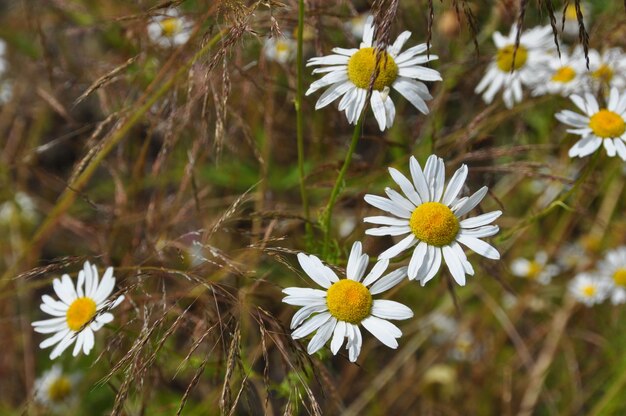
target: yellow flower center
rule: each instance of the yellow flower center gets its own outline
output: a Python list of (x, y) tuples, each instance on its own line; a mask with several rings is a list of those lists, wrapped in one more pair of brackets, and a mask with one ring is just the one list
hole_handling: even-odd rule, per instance
[(590, 117), (589, 126), (592, 129), (593, 133), (602, 138), (614, 138), (619, 137), (626, 132), (626, 124), (620, 115), (612, 111), (606, 109), (602, 109)]
[(339, 320), (354, 324), (358, 324), (364, 319), (369, 316), (373, 300), (370, 292), (362, 283), (347, 279), (342, 279), (330, 286), (327, 292), (327, 304), (330, 314)]
[(412, 214), (409, 223), (411, 230), (418, 239), (430, 245), (440, 247), (448, 245), (454, 240), (458, 233), (460, 227), (458, 219), (449, 207), (438, 202), (427, 202), (417, 207)]
[(591, 297), (595, 295), (596, 291), (596, 287), (591, 285), (587, 285), (589, 286), (585, 286), (582, 290), (583, 295), (587, 297)]
[(519, 45), (515, 54), (515, 61), (513, 58), (515, 47), (514, 45), (508, 45), (498, 50), (496, 58), (496, 62), (499, 69), (504, 72), (509, 72), (513, 69), (517, 70), (524, 66), (527, 60), (528, 56), (528, 52), (526, 48), (521, 45)]
[(78, 298), (72, 302), (67, 311), (66, 316), (67, 323), (69, 328), (74, 331), (78, 331), (96, 315), (96, 303), (91, 298), (85, 297)]
[(612, 80), (614, 73), (613, 69), (608, 65), (606, 64), (602, 64), (598, 69), (592, 72), (592, 77), (597, 79), (603, 82), (608, 83)]
[[(348, 61), (348, 77), (353, 84), (359, 88), (365, 89), (369, 88), (371, 78), (376, 68), (376, 51), (373, 47), (359, 49)], [(383, 55), (380, 60), (378, 77), (377, 75), (373, 85), (374, 90), (382, 91), (386, 87), (390, 87), (396, 79), (398, 75), (398, 68), (394, 60), (387, 52), (383, 52)]]
[(289, 45), (285, 42), (281, 41), (277, 41), (275, 45), (275, 48), (278, 53), (284, 53), (289, 51)]
[(574, 5), (570, 4), (571, 5), (568, 5), (565, 11), (565, 14), (566, 20), (572, 20), (576, 21), (578, 20), (577, 17), (576, 9)]
[(613, 280), (616, 285), (626, 287), (626, 268), (619, 268), (621, 269), (617, 269), (613, 275)]
[(527, 276), (530, 279), (534, 280), (538, 278), (538, 277), (541, 273), (543, 269), (542, 265), (535, 261), (530, 261)]
[(558, 69), (552, 77), (552, 81), (556, 82), (565, 83), (571, 82), (575, 78), (576, 74), (575, 70), (569, 66), (565, 66)]
[(179, 32), (181, 27), (180, 22), (178, 18), (166, 18), (159, 22), (161, 27), (163, 36), (168, 37), (173, 37)]
[(61, 402), (65, 400), (69, 396), (71, 392), (71, 384), (70, 380), (66, 377), (59, 377), (52, 382), (49, 386), (47, 391), (49, 399), (53, 402)]

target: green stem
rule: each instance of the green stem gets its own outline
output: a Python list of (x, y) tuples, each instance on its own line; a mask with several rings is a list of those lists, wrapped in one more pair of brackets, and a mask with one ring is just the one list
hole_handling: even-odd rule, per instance
[(324, 259), (327, 259), (330, 239), (330, 232), (332, 220), (332, 212), (337, 198), (342, 187), (345, 175), (348, 169), (361, 134), (361, 129), (365, 111), (364, 109), (355, 126), (350, 145), (342, 167), (336, 180), (322, 218), (322, 226), (324, 234), (324, 238), (322, 254)]
[(304, 12), (305, 7), (304, 0), (299, 0), (298, 19), (297, 48), (297, 90), (295, 100), (297, 140), (298, 167), (300, 186), (300, 190), (302, 205), (304, 213), (305, 223), (306, 237), (310, 239), (312, 230), (310, 221), (310, 213), (307, 192), (306, 194), (304, 161), (304, 134), (302, 106), (304, 92), (303, 89), (303, 74), (304, 70), (303, 53)]

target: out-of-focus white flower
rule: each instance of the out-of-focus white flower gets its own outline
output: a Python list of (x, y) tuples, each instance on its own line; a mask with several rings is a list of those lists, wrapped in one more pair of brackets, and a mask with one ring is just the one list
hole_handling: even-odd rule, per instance
[(573, 95), (569, 98), (584, 114), (582, 115), (569, 110), (563, 110), (555, 115), (558, 120), (567, 125), (573, 127), (566, 131), (570, 133), (580, 135), (581, 139), (577, 141), (568, 153), (570, 157), (584, 157), (594, 153), (603, 145), (609, 157), (619, 156), (622, 160), (626, 161), (626, 91), (621, 94), (616, 88), (611, 88), (607, 108), (601, 108), (593, 95), (588, 93), (583, 96)]
[[(555, 13), (557, 29), (562, 30), (562, 34), (565, 38), (572, 39), (578, 39), (579, 33), (579, 25), (576, 8), (573, 1), (566, 6), (564, 15), (563, 12)], [(589, 6), (587, 2), (581, 2), (580, 5), (583, 23), (587, 31), (589, 31), (589, 25), (591, 21), (591, 15)], [(565, 21), (563, 23), (563, 17), (565, 17)]]
[(588, 51), (589, 65), (589, 76), (594, 87), (599, 88), (603, 87), (610, 88), (616, 88), (622, 92), (626, 87), (626, 54), (619, 48), (610, 48), (601, 53), (596, 50), (592, 49)]
[(598, 269), (598, 274), (606, 279), (607, 284), (609, 287), (611, 302), (614, 304), (619, 304), (626, 303), (626, 246), (623, 246), (608, 252), (602, 262), (600, 262)]
[(558, 94), (566, 97), (574, 93), (583, 93), (587, 86), (587, 71), (585, 58), (581, 47), (577, 47), (570, 55), (565, 50), (561, 50), (561, 57), (556, 54), (552, 55), (543, 67), (536, 68), (542, 74), (533, 88), (532, 96), (538, 96), (548, 94)]
[(468, 330), (464, 330), (458, 334), (454, 340), (449, 353), (450, 358), (456, 361), (475, 361), (480, 357), (481, 347), (477, 342), (473, 334)]
[(447, 343), (454, 339), (458, 329), (458, 325), (456, 320), (440, 312), (434, 312), (430, 314), (420, 322), (420, 326), (422, 329), (430, 334), (430, 338), (432, 342), (439, 345)]
[(147, 28), (148, 34), (152, 42), (164, 47), (170, 47), (183, 44), (187, 42), (191, 34), (193, 23), (179, 12), (178, 9), (169, 9), (165, 14), (153, 17)]
[(590, 263), (590, 258), (585, 248), (579, 241), (564, 244), (560, 249), (556, 257), (557, 263), (564, 269), (582, 269)]
[(21, 220), (29, 223), (33, 223), (38, 219), (38, 215), (35, 204), (31, 197), (24, 192), (18, 191), (12, 200), (6, 201), (0, 204), (0, 224), (10, 224), (15, 223), (15, 221)]
[(548, 258), (547, 253), (543, 251), (540, 251), (536, 253), (534, 260), (530, 260), (523, 258), (518, 258), (513, 261), (511, 265), (511, 270), (514, 275), (531, 280), (533, 280), (545, 285), (549, 284), (552, 278), (558, 274), (560, 270), (558, 266), (554, 264), (548, 264)]
[(522, 101), (523, 95), (522, 86), (532, 87), (540, 78), (540, 68), (546, 67), (551, 52), (554, 46), (551, 26), (538, 27), (522, 32), (517, 50), (515, 50), (515, 41), (517, 33), (517, 26), (513, 25), (508, 36), (504, 36), (499, 32), (494, 32), (493, 39), (497, 52), (489, 66), (485, 75), (475, 89), (475, 93), (482, 94), (483, 99), (487, 104), (491, 103), (498, 92), (503, 89), (503, 99), (507, 108), (512, 108), (514, 104)]
[(353, 17), (348, 20), (345, 24), (346, 29), (353, 35), (356, 40), (362, 40), (365, 26), (367, 21), (370, 17), (370, 13), (363, 13)]
[(277, 62), (281, 64), (285, 64), (291, 61), (295, 58), (297, 49), (297, 42), (293, 39), (285, 37), (272, 37), (265, 40), (263, 48), (263, 52), (266, 58), (271, 61)]
[(65, 374), (60, 365), (56, 364), (35, 381), (34, 389), (35, 393), (35, 400), (43, 406), (54, 412), (59, 412), (66, 411), (77, 403), (77, 389), (80, 376), (76, 374)]
[(576, 300), (588, 306), (592, 306), (603, 302), (608, 296), (610, 287), (608, 285), (606, 280), (595, 275), (587, 273), (581, 273), (571, 280), (568, 286), (569, 291)]

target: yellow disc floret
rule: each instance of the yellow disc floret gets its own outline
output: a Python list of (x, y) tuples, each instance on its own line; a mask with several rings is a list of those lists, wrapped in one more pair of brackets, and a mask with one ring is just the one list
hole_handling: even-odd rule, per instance
[[(377, 54), (374, 48), (370, 47), (361, 49), (352, 55), (348, 62), (348, 77), (353, 84), (359, 88), (365, 89), (369, 88), (371, 79), (376, 67), (376, 60)], [(398, 75), (398, 68), (394, 60), (387, 52), (383, 52), (379, 64), (379, 72), (374, 82), (373, 87), (374, 90), (382, 91), (386, 87), (390, 87), (396, 79)]]
[(527, 49), (523, 45), (519, 45), (515, 54), (515, 60), (513, 57), (515, 49), (515, 45), (508, 45), (498, 50), (496, 58), (496, 63), (499, 69), (504, 72), (510, 72), (512, 69), (517, 70), (523, 67), (526, 62), (528, 57), (528, 53)]
[(614, 283), (619, 286), (626, 287), (626, 268), (619, 268), (614, 272), (613, 277)]
[(168, 37), (172, 37), (176, 35), (176, 34), (180, 32), (181, 26), (180, 22), (178, 18), (167, 18), (160, 21), (159, 23), (161, 27), (163, 36)]
[(569, 4), (566, 8), (565, 12), (565, 16), (566, 20), (572, 20), (577, 21), (577, 14), (575, 5)]
[(614, 74), (613, 70), (610, 66), (606, 64), (602, 64), (598, 69), (592, 72), (592, 77), (597, 79), (608, 84), (612, 79)]
[(369, 316), (373, 300), (370, 291), (362, 283), (347, 279), (342, 279), (332, 285), (327, 292), (327, 304), (330, 314), (341, 321), (357, 324)]
[(536, 280), (539, 276), (543, 270), (543, 265), (539, 263), (536, 261), (530, 261), (528, 267), (527, 276), (529, 279)]
[(91, 298), (85, 297), (75, 299), (67, 310), (66, 317), (67, 323), (69, 328), (74, 331), (78, 331), (96, 315), (96, 303)]
[(458, 219), (449, 207), (439, 202), (427, 202), (417, 207), (412, 213), (409, 224), (414, 235), (420, 240), (430, 245), (440, 247), (448, 245), (456, 238), (460, 227)]
[(595, 295), (596, 291), (596, 287), (591, 285), (588, 285), (584, 287), (583, 286), (582, 291), (583, 295), (587, 297), (592, 297)]
[(54, 380), (49, 386), (47, 391), (49, 399), (53, 402), (61, 402), (65, 400), (69, 396), (71, 392), (71, 384), (70, 380), (66, 377), (61, 376)]
[(576, 71), (569, 66), (565, 66), (560, 68), (556, 71), (552, 77), (552, 81), (557, 82), (564, 83), (568, 83), (572, 81), (576, 76)]
[(606, 109), (602, 109), (590, 117), (589, 126), (592, 130), (594, 134), (602, 138), (615, 138), (619, 137), (626, 132), (626, 124), (623, 118), (618, 114), (612, 111)]

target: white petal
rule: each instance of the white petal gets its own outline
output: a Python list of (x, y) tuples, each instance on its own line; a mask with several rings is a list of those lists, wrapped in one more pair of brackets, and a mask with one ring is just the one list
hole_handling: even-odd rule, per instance
[(396, 169), (390, 167), (388, 170), (393, 180), (398, 184), (402, 191), (413, 205), (415, 206), (419, 205), (423, 202), (412, 183), (400, 172)]
[(366, 235), (380, 236), (389, 235), (393, 236), (397, 236), (405, 234), (411, 232), (411, 228), (407, 225), (401, 226), (390, 226), (374, 228), (366, 230)]
[(411, 258), (408, 269), (408, 278), (413, 281), (417, 276), (419, 270), (427, 259), (426, 257), (428, 246), (425, 242), (421, 241), (417, 246), (414, 251)]
[(411, 233), (406, 237), (402, 240), (379, 255), (378, 259), (390, 259), (398, 255), (402, 252), (410, 247), (415, 244), (415, 236)]
[(303, 253), (298, 253), (297, 258), (302, 268), (309, 277), (313, 280), (319, 285), (327, 289), (331, 286), (331, 282), (327, 279), (325, 271), (319, 269), (316, 264), (312, 260), (313, 256), (308, 256)]
[(400, 52), (405, 43), (409, 38), (411, 36), (411, 32), (407, 31), (403, 31), (398, 37), (390, 48), (388, 48), (389, 53), (394, 57), (396, 57)]
[(443, 197), (442, 203), (449, 207), (456, 198), (461, 190), (464, 184), (467, 177), (468, 171), (467, 166), (463, 164), (454, 174), (449, 182)]
[(304, 307), (300, 309), (293, 315), (290, 326), (292, 330), (297, 327), (314, 313), (317, 313), (327, 311), (327, 307), (326, 303), (317, 305), (309, 306)]
[(317, 329), (326, 322), (330, 320), (332, 314), (325, 312), (314, 316), (304, 323), (297, 329), (292, 333), (292, 338), (297, 339), (305, 337)]
[(442, 80), (441, 76), (439, 72), (433, 69), (420, 66), (414, 66), (410, 67), (400, 67), (398, 73), (399, 76), (405, 76), (403, 77), (413, 78), (425, 81), (440, 81)]
[(360, 354), (362, 343), (362, 336), (359, 328), (355, 325), (351, 324), (347, 324), (347, 328), (348, 327), (351, 334), (348, 346), (349, 354), (349, 358), (351, 362), (355, 362)]
[(56, 334), (46, 339), (39, 344), (39, 348), (44, 349), (56, 344), (66, 337), (69, 333), (70, 331), (69, 329), (65, 329), (65, 330), (57, 332)]
[(330, 347), (333, 354), (335, 356), (343, 344), (346, 334), (346, 322), (342, 321), (338, 321), (335, 327), (333, 336)]
[(499, 227), (496, 225), (489, 225), (481, 227), (472, 229), (461, 229), (460, 234), (478, 238), (483, 238), (493, 236), (499, 232)]
[(410, 308), (400, 303), (394, 301), (388, 300), (379, 299), (373, 301), (372, 307), (371, 314), (377, 317), (385, 319), (401, 320), (408, 319), (414, 316), (414, 315)]
[(451, 274), (454, 279), (460, 286), (464, 286), (466, 282), (465, 273), (462, 261), (456, 254), (452, 248), (448, 246), (442, 246), (442, 253), (447, 266)]
[(375, 118), (378, 123), (380, 131), (384, 131), (386, 127), (386, 118), (385, 107), (380, 92), (376, 90), (374, 90), (371, 97), (370, 102), (372, 110), (374, 114)]
[(85, 335), (85, 331), (82, 331), (77, 334), (76, 339), (75, 345), (72, 354), (75, 358), (78, 355), (81, 350), (83, 346)]
[(476, 238), (464, 235), (459, 235), (457, 238), (458, 241), (472, 250), (478, 254), (490, 259), (498, 260), (500, 257), (500, 255), (496, 249), (489, 244), (483, 241)]
[(331, 317), (331, 319), (319, 328), (317, 332), (308, 344), (307, 351), (309, 354), (313, 354), (323, 347), (332, 335), (334, 330), (337, 323), (337, 318)]
[(281, 291), (287, 295), (299, 297), (324, 298), (325, 298), (327, 293), (326, 291), (317, 289), (310, 288), (290, 287), (291, 288), (286, 288)]
[(50, 359), (54, 359), (61, 355), (74, 341), (75, 337), (74, 338), (75, 333), (71, 330), (56, 346), (52, 351), (50, 355)]
[(373, 216), (369, 217), (364, 217), (363, 222), (383, 225), (396, 226), (404, 226), (408, 225), (408, 221), (406, 219), (402, 219), (385, 216)]
[(90, 328), (86, 328), (83, 332), (84, 336), (83, 343), (83, 354), (88, 355), (94, 346), (95, 344), (95, 339), (94, 334)]
[(76, 291), (69, 275), (66, 274), (62, 276), (62, 280), (56, 279), (53, 280), (53, 287), (59, 299), (69, 306), (77, 297)]
[(410, 219), (412, 212), (401, 206), (396, 205), (393, 202), (386, 198), (375, 195), (369, 194), (365, 194), (364, 200), (371, 205), (377, 208), (387, 212), (398, 217), (403, 218)]
[(381, 275), (385, 272), (389, 264), (389, 259), (384, 259), (376, 262), (376, 263), (365, 278), (362, 283), (364, 285), (367, 287), (369, 286), (379, 279)]
[(407, 267), (402, 267), (384, 276), (375, 282), (370, 288), (370, 294), (374, 295), (378, 294), (390, 289), (395, 286), (403, 280), (407, 275)]
[(426, 202), (431, 201), (427, 182), (424, 174), (418, 162), (414, 156), (411, 156), (410, 161), (410, 170), (414, 185), (416, 190), (421, 198), (422, 202)]
[(468, 213), (478, 205), (482, 200), (488, 192), (488, 188), (484, 185), (483, 187), (470, 196), (467, 200), (455, 213), (457, 217), (461, 217)]
[(425, 273), (423, 278), (420, 277), (421, 273), (418, 270), (418, 279), (420, 279), (420, 284), (423, 286), (430, 280), (435, 277), (439, 270), (441, 265), (442, 259), (442, 255), (440, 247), (435, 247), (429, 246), (429, 250), (432, 249), (432, 256), (429, 251), (429, 262), (426, 269), (424, 269), (424, 273)]
[(353, 84), (349, 82), (345, 82), (343, 83), (337, 83), (330, 86), (320, 97), (316, 103), (315, 108), (317, 110), (326, 106), (334, 101), (338, 98), (343, 95), (352, 88), (353, 88)]
[(482, 214), (475, 217), (468, 218), (460, 222), (461, 228), (473, 228), (489, 224), (502, 215), (502, 211), (496, 210), (498, 211), (493, 211), (488, 213)]
[[(373, 316), (369, 316), (361, 322), (361, 325), (385, 345), (391, 348), (396, 349), (398, 345), (396, 338), (401, 336), (401, 331), (396, 326), (389, 322)], [(397, 335), (399, 331), (400, 335)]]

